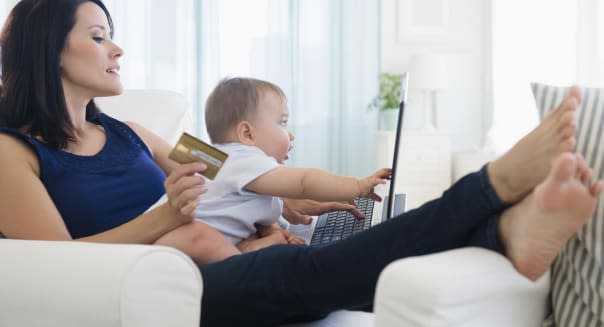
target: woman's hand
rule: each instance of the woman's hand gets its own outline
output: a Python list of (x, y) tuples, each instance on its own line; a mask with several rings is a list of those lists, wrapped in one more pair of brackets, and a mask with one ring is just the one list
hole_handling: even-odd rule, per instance
[(304, 224), (309, 225), (312, 221), (312, 216), (317, 216), (327, 212), (340, 210), (349, 212), (358, 218), (364, 218), (363, 214), (358, 210), (353, 201), (347, 203), (341, 202), (322, 202), (311, 200), (304, 200), (283, 198), (284, 204), (283, 213), (283, 217), (291, 223), (294, 224)]
[(166, 179), (164, 185), (168, 199), (168, 206), (182, 224), (193, 221), (195, 209), (200, 202), (200, 196), (208, 191), (204, 185), (205, 181), (204, 177), (195, 174), (206, 170), (206, 165), (202, 163), (181, 164), (174, 168)]

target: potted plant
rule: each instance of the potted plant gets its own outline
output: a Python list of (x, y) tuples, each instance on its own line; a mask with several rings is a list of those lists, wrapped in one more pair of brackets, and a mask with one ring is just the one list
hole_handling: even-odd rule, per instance
[(401, 81), (402, 75), (384, 72), (379, 75), (379, 92), (369, 105), (369, 109), (375, 109), (379, 110), (379, 130), (394, 130), (397, 122)]

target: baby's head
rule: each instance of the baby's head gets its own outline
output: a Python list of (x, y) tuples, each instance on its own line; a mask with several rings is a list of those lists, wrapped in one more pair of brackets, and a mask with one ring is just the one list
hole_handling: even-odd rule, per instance
[(269, 82), (250, 78), (226, 78), (219, 83), (207, 99), (205, 113), (206, 127), (212, 143), (231, 143), (235, 142), (255, 146), (261, 149), (268, 155), (274, 158), (280, 163), (288, 159), (287, 154), (291, 148), (291, 142), (294, 137), (287, 129), (287, 122), (289, 116), (286, 97), (281, 88)]

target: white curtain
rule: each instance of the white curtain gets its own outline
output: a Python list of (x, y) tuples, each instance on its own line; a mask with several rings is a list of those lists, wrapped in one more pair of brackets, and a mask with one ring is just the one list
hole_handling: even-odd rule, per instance
[[(371, 0), (219, 0), (208, 0), (199, 5), (197, 21), (202, 22), (199, 41), (200, 102), (205, 99), (218, 80), (227, 76), (250, 76), (271, 81), (282, 87), (288, 96), (291, 115), (291, 128), (296, 135), (293, 154), (289, 164), (293, 166), (314, 166), (345, 174), (358, 175), (368, 174), (373, 168), (373, 137), (376, 124), (375, 113), (366, 111), (366, 106), (377, 91), (377, 78), (379, 71), (379, 2)], [(200, 126), (203, 122), (203, 115), (199, 112)]]
[(492, 41), (493, 103), (494, 107), (493, 126), (487, 139), (496, 152), (503, 152), (535, 126), (538, 122), (537, 112), (530, 88), (530, 83), (534, 81), (556, 84), (567, 84), (576, 82), (576, 58), (577, 48), (576, 35), (577, 5), (575, 0), (533, 0), (529, 1), (513, 0), (500, 1), (492, 0)]
[[(114, 39), (125, 51), (121, 64), (121, 78), (126, 89), (169, 89), (185, 94), (191, 104), (198, 136), (206, 138), (203, 111), (206, 97), (219, 80), (227, 76), (250, 76), (268, 80), (281, 86), (288, 96), (291, 115), (291, 127), (296, 136), (294, 151), (289, 164), (293, 166), (313, 166), (344, 174), (360, 176), (368, 174), (373, 170), (373, 137), (376, 126), (376, 113), (367, 111), (366, 106), (377, 92), (379, 68), (379, 1), (368, 0), (133, 0), (103, 0), (113, 17), (115, 30)], [(5, 17), (16, 0), (0, 0), (0, 14)]]
[(577, 5), (577, 82), (583, 85), (602, 87), (604, 86), (604, 3), (600, 0), (575, 0)]
[(15, 5), (19, 0), (0, 0), (0, 17), (2, 25), (4, 24), (5, 19), (10, 11)]
[[(196, 31), (196, 25), (194, 19), (194, 1), (186, 0), (169, 1), (161, 0), (103, 0), (112, 16), (115, 30), (114, 39), (124, 50), (124, 55), (121, 60), (121, 78), (125, 88), (132, 89), (163, 89), (172, 90), (186, 95), (190, 103), (195, 105), (196, 82), (197, 78), (196, 62), (197, 50), (195, 39)], [(143, 107), (136, 110), (144, 110)]]

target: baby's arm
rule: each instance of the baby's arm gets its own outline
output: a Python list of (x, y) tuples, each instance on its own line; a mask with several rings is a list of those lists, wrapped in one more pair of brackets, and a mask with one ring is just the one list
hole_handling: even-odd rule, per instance
[(378, 170), (368, 177), (361, 179), (336, 175), (319, 169), (305, 168), (301, 168), (279, 167), (270, 171), (247, 184), (244, 189), (258, 193), (288, 198), (309, 199), (320, 201), (343, 201), (350, 200), (356, 197), (367, 197), (376, 200), (382, 200), (379, 196), (373, 192), (373, 188), (379, 184), (385, 184), (390, 177), (391, 173), (391, 168), (383, 168)]

